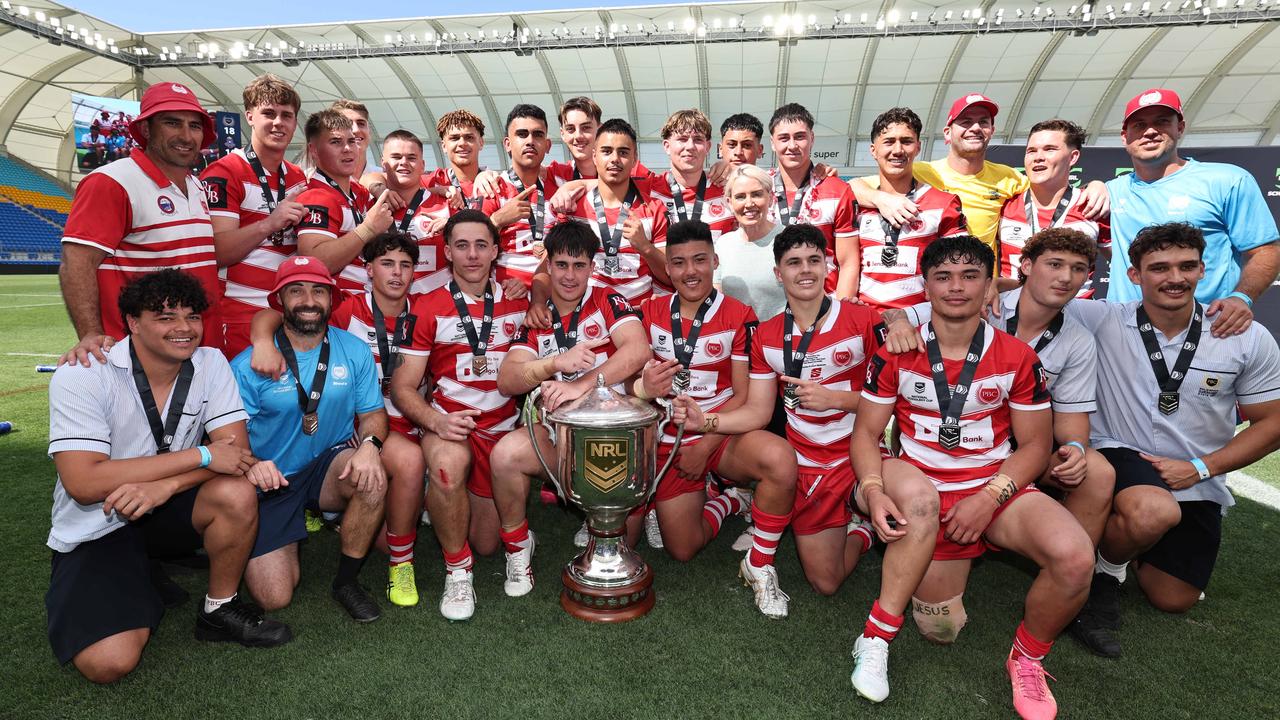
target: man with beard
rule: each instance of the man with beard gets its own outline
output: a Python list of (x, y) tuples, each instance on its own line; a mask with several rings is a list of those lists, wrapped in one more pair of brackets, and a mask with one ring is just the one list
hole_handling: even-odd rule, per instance
[[(274, 334), (275, 345), (283, 355), (288, 369), (278, 380), (259, 376), (251, 367), (252, 349), (244, 351), (231, 364), (249, 418), (248, 431), (254, 454), (261, 459), (246, 476), (261, 491), (258, 534), (244, 579), (252, 596), (264, 610), (287, 607), (301, 577), (297, 543), (307, 536), (303, 509), (343, 512), (340, 555), (331, 595), (357, 622), (372, 622), (382, 615), (376, 603), (358, 582), (358, 576), (383, 517), (386, 476), (379, 456), (389, 427), (379, 387), (377, 365), (363, 340), (328, 324), (337, 287), (318, 258), (297, 255), (281, 264), (270, 298), (272, 308), (283, 314), (283, 324)], [(357, 426), (358, 445), (349, 447), (353, 424)]]

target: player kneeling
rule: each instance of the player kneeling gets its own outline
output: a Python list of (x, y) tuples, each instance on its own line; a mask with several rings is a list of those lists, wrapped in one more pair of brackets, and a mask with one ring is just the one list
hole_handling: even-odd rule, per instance
[[(945, 644), (954, 641), (966, 618), (961, 600), (972, 561), (990, 548), (1006, 548), (1033, 560), (1042, 568), (1026, 597), (1024, 615), (1005, 666), (1012, 683), (1014, 708), (1022, 718), (1056, 718), (1056, 703), (1045, 682), (1042, 660), (1086, 600), (1092, 567), (1092, 547), (1087, 534), (1065, 508), (1031, 486), (1047, 466), (1053, 437), (1050, 398), (1041, 366), (1030, 347), (982, 321), (980, 312), (991, 282), (994, 254), (976, 238), (964, 236), (937, 240), (923, 253), (922, 269), (934, 319), (919, 329), (926, 349), (894, 355), (883, 349), (871, 360), (862, 394), (864, 400), (851, 444), (853, 463), (862, 482), (858, 500), (890, 548), (883, 567), (881, 592), (854, 647), (853, 685), (860, 695), (878, 703), (888, 697), (888, 648), (902, 624), (907, 601), (912, 594), (916, 625), (928, 639)], [(895, 417), (902, 433), (899, 459), (882, 459), (878, 447), (890, 417)]]

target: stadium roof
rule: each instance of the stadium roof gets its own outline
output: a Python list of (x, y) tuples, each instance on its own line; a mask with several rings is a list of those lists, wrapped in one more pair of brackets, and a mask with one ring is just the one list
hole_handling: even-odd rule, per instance
[(1149, 86), (1168, 86), (1182, 95), (1191, 132), (1187, 143), (1222, 145), (1274, 144), (1280, 129), (1280, 8), (1275, 0), (1188, 0), (1079, 5), (1063, 2), (983, 3), (884, 1), (708, 3), (367, 21), (136, 34), (53, 2), (0, 1), (0, 141), (10, 153), (69, 180), (72, 163), (70, 92), (129, 98), (154, 81), (178, 81), (192, 86), (209, 109), (239, 110), (241, 88), (258, 73), (274, 72), (299, 87), (305, 116), (342, 96), (360, 99), (371, 109), (375, 137), (401, 126), (434, 141), (435, 118), (455, 107), (470, 108), (486, 121), (490, 166), (504, 166), (495, 142), (507, 109), (517, 102), (532, 102), (550, 110), (572, 95), (590, 94), (612, 115), (627, 117), (651, 141), (670, 111), (701, 106), (715, 122), (744, 109), (766, 118), (774, 107), (790, 100), (808, 105), (818, 119), (818, 147), (843, 166), (870, 166), (862, 147), (873, 116), (892, 105), (911, 106), (933, 130), (926, 156), (941, 153), (940, 131), (950, 99), (967, 92), (984, 92), (1001, 103), (997, 141), (1019, 141), (1037, 120), (1059, 115), (1083, 123), (1097, 143), (1116, 142), (1124, 101)]

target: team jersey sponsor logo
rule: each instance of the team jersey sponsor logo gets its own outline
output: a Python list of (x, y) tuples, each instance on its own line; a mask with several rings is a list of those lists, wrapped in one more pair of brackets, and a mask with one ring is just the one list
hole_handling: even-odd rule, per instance
[(329, 223), (329, 211), (327, 207), (323, 205), (304, 205), (305, 211), (301, 221), (298, 226), (300, 228), (327, 228)]
[(999, 387), (990, 386), (979, 388), (978, 399), (985, 404), (996, 404), (1000, 399), (1001, 395), (1001, 391)]
[(333, 368), (333, 375), (336, 380), (343, 380), (347, 378), (348, 371), (345, 365), (335, 365)]
[(837, 350), (833, 355), (833, 360), (836, 365), (843, 367), (848, 366), (852, 361), (853, 354), (851, 350), (843, 349), (845, 350)]
[(511, 320), (506, 320), (503, 324), (503, 329), (504, 333), (508, 336), (514, 336), (517, 330), (515, 322)]
[(226, 190), (227, 184), (227, 178), (211, 177), (204, 181), (205, 198), (209, 207), (217, 209), (225, 209), (228, 207)]
[(714, 358), (718, 358), (722, 353), (724, 348), (721, 342), (709, 342), (706, 347), (706, 350), (709, 355)]
[(723, 206), (717, 203), (710, 203), (707, 208), (708, 214), (713, 217), (719, 217), (725, 213)]
[(166, 215), (172, 215), (175, 211), (175, 206), (171, 198), (165, 195), (160, 195), (157, 199), (157, 207)]
[(597, 323), (593, 322), (585, 326), (583, 330), (584, 335), (589, 339), (594, 340), (601, 336), (601, 327)]

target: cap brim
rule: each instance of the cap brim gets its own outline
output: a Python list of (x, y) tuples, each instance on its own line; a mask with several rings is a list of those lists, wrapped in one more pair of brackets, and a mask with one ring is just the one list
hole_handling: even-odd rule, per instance
[(290, 284), (301, 282), (308, 282), (329, 286), (331, 293), (337, 293), (337, 285), (333, 278), (312, 273), (299, 273), (291, 276), (276, 284), (268, 295), (268, 304), (273, 309), (283, 312), (283, 308), (278, 299), (278, 292)]
[(1173, 105), (1162, 102), (1158, 102), (1140, 107), (1125, 115), (1122, 122), (1122, 127), (1127, 125), (1129, 119), (1134, 115), (1143, 110), (1155, 107), (1163, 107), (1173, 111), (1181, 120), (1183, 117), (1183, 113), (1181, 109)]

